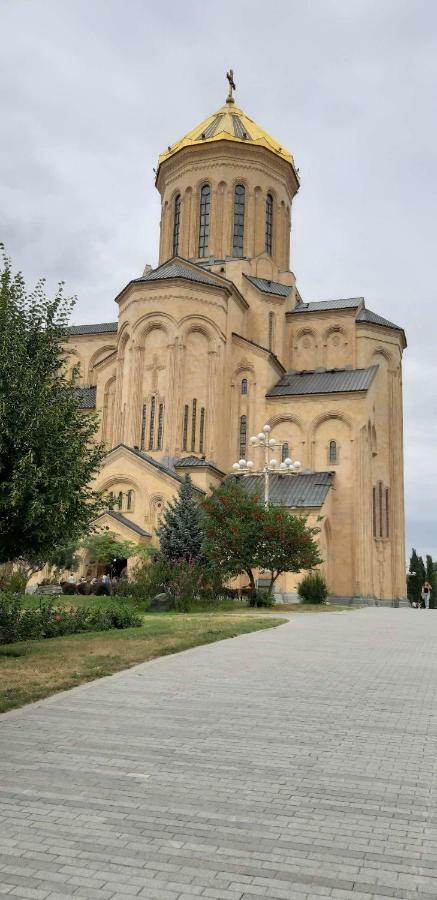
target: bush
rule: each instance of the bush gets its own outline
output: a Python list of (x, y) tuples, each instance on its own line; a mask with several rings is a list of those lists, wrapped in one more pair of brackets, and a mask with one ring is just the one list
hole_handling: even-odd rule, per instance
[(12, 563), (5, 563), (0, 566), (0, 591), (6, 591), (13, 594), (20, 594), (24, 593), (28, 579), (28, 575), (26, 571), (18, 566), (16, 566)]
[(112, 602), (104, 604), (97, 608), (75, 607), (58, 607), (51, 601), (40, 601), (38, 606), (27, 608), (25, 604), (26, 598), (3, 592), (0, 596), (0, 645), (26, 640), (36, 640), (83, 632), (138, 627), (142, 624), (142, 618), (132, 608), (125, 604)]
[(325, 578), (319, 572), (315, 572), (306, 575), (298, 585), (298, 593), (303, 603), (324, 604), (328, 595), (328, 588)]

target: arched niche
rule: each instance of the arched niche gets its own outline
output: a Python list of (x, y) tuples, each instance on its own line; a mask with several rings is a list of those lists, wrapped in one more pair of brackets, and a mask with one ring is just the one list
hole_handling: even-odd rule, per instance
[(325, 362), (324, 364), (328, 369), (337, 368), (343, 368), (348, 361), (348, 345), (346, 333), (341, 326), (335, 326), (327, 329), (324, 335)]
[[(271, 428), (271, 437), (283, 443), (288, 444), (288, 455), (294, 460), (299, 460), (303, 466), (307, 466), (307, 453), (304, 430), (300, 419), (296, 416), (292, 414), (280, 414), (269, 418), (268, 423)], [(282, 455), (282, 449), (274, 448), (273, 455), (278, 461), (281, 461)]]
[(115, 405), (116, 379), (113, 375), (106, 383), (104, 387), (102, 417), (102, 441), (110, 448), (113, 444), (114, 423)]
[(317, 368), (319, 360), (318, 357), (318, 335), (313, 329), (305, 328), (297, 332), (294, 338), (293, 347), (293, 368), (299, 370), (312, 369)]
[(88, 366), (88, 376), (87, 380), (89, 385), (95, 385), (96, 381), (96, 375), (95, 368), (99, 363), (116, 350), (115, 344), (108, 344), (101, 347), (91, 356)]
[[(316, 418), (310, 428), (311, 444), (312, 467), (318, 471), (326, 471), (334, 468), (341, 467), (341, 472), (348, 472), (350, 477), (352, 466), (352, 423), (348, 416), (339, 412), (328, 412)], [(335, 442), (335, 454), (333, 454), (333, 442)]]

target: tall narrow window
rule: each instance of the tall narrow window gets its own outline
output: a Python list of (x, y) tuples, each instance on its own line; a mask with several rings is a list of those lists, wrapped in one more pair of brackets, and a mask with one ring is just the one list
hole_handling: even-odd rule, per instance
[(191, 451), (195, 451), (196, 435), (196, 422), (197, 404), (197, 400), (193, 398), (192, 405), (192, 420), (191, 443)]
[(286, 459), (290, 457), (289, 447), (289, 443), (285, 441), (282, 445), (281, 454), (281, 460), (283, 463)]
[(199, 238), (199, 257), (205, 257), (208, 255), (209, 235), (210, 211), (210, 186), (207, 184), (201, 188), (200, 197), (200, 215)]
[(177, 256), (179, 252), (179, 240), (180, 224), (181, 202), (181, 195), (179, 194), (175, 197), (174, 206), (174, 212), (173, 235), (173, 256)]
[(373, 490), (373, 537), (376, 538), (377, 536), (377, 501), (376, 488), (374, 485)]
[(241, 394), (243, 395), (247, 395), (248, 393), (248, 380), (245, 378), (243, 378), (241, 382)]
[(187, 452), (188, 423), (189, 409), (188, 405), (184, 406), (183, 430), (183, 434), (182, 449)]
[(331, 440), (329, 443), (329, 463), (332, 464), (336, 464), (337, 462), (337, 444), (335, 440)]
[(114, 506), (114, 493), (111, 491), (108, 495), (108, 508), (109, 510), (113, 510)]
[(271, 352), (273, 350), (274, 336), (274, 313), (269, 311), (268, 320), (268, 348)]
[(159, 404), (158, 419), (158, 424), (157, 445), (157, 449), (160, 450), (162, 449), (163, 435), (163, 410), (164, 408), (162, 403)]
[(142, 408), (141, 428), (140, 441), (140, 450), (144, 450), (145, 446), (146, 432), (147, 408), (145, 403)]
[(239, 438), (239, 449), (240, 459), (244, 459), (246, 454), (247, 444), (247, 417), (244, 415), (240, 417)]
[(127, 503), (126, 507), (127, 511), (132, 511), (133, 507), (133, 500), (134, 494), (133, 490), (129, 490), (127, 493)]
[(200, 453), (204, 453), (204, 442), (205, 420), (205, 410), (202, 406), (200, 416), (200, 428), (199, 445), (199, 449)]
[(378, 481), (373, 488), (373, 536), (378, 539), (383, 538), (388, 539), (390, 534), (390, 516), (389, 501), (390, 503), (389, 488), (385, 487), (382, 481)]
[(152, 397), (151, 402), (150, 416), (149, 431), (149, 445), (148, 449), (152, 451), (154, 444), (155, 420), (156, 397)]
[(268, 193), (266, 197), (266, 204), (265, 227), (265, 250), (270, 256), (272, 253), (272, 247), (273, 225), (273, 198), (272, 194)]
[(123, 493), (121, 490), (118, 494), (117, 503), (118, 509), (121, 510), (123, 505)]
[(385, 514), (386, 536), (388, 539), (390, 534), (389, 521), (389, 490), (390, 489), (386, 488), (385, 493)]
[(232, 255), (235, 257), (243, 257), (244, 226), (245, 202), (245, 190), (244, 186), (239, 184), (235, 186), (234, 201), (234, 218)]

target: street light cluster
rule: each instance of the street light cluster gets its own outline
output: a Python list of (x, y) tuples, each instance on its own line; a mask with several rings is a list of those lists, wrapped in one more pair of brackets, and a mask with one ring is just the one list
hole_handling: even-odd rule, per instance
[(267, 508), (269, 501), (269, 478), (270, 474), (276, 471), (280, 474), (297, 475), (301, 467), (301, 462), (297, 460), (293, 461), (289, 456), (278, 464), (278, 460), (273, 457), (269, 459), (269, 454), (276, 448), (282, 447), (283, 442), (274, 439), (270, 437), (271, 428), (267, 423), (257, 435), (250, 438), (250, 443), (253, 448), (259, 447), (263, 447), (264, 451), (264, 465), (261, 470), (256, 471), (254, 462), (251, 460), (241, 459), (237, 462), (233, 464), (233, 470), (235, 474), (246, 476), (251, 474), (264, 475), (264, 501)]

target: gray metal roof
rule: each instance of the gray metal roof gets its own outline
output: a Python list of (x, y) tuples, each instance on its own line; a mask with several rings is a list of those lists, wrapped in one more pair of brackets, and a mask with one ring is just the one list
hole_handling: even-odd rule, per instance
[(151, 534), (142, 528), (134, 522), (121, 514), (116, 512), (112, 510), (108, 510), (105, 514), (109, 516), (117, 521), (124, 526), (129, 528), (140, 536), (151, 537)]
[(245, 337), (235, 332), (232, 332), (232, 336), (237, 338), (243, 341), (260, 349), (269, 355), (275, 362), (279, 367), (281, 369), (285, 372), (284, 367), (276, 355), (271, 351), (267, 348), (261, 345), (256, 342)]
[(138, 282), (161, 280), (172, 278), (180, 278), (199, 283), (211, 285), (216, 287), (220, 286), (217, 282), (207, 277), (202, 270), (198, 272), (194, 270), (189, 266), (184, 266), (181, 262), (170, 261), (165, 263), (140, 278), (134, 280)]
[(247, 280), (262, 292), (279, 296), (283, 296), (285, 297), (289, 295), (292, 289), (290, 285), (283, 284), (262, 278), (259, 278), (245, 274)]
[[(158, 470), (174, 479), (180, 483), (183, 483), (184, 479), (174, 471), (175, 470), (159, 462), (147, 454), (134, 447), (129, 446), (121, 442), (110, 450), (107, 455), (114, 452), (121, 447), (131, 452), (151, 465)], [(201, 489), (195, 486), (194, 487), (195, 490), (202, 494), (206, 493)]]
[[(283, 475), (279, 473), (271, 474), (269, 482), (269, 502), (274, 506), (303, 508), (308, 507), (322, 507), (328, 492), (333, 483), (335, 476), (333, 472), (304, 472), (297, 475)], [(249, 493), (258, 493), (263, 498), (264, 484), (263, 475), (251, 475), (249, 476), (229, 476), (235, 478), (240, 478), (242, 486), (246, 488)]]
[(369, 323), (383, 326), (390, 327), (396, 330), (402, 331), (404, 330), (400, 327), (381, 316), (367, 309), (362, 309), (356, 317), (356, 321), (363, 322), (369, 322)]
[(376, 373), (378, 366), (374, 366), (366, 369), (343, 369), (304, 371), (298, 372), (291, 370), (284, 375), (280, 380), (266, 395), (268, 397), (305, 395), (312, 394), (360, 391), (367, 391)]
[(90, 324), (69, 326), (67, 329), (67, 334), (91, 334), (112, 333), (116, 333), (118, 328), (118, 322), (109, 322), (111, 323)]
[(74, 392), (76, 397), (79, 401), (79, 409), (94, 409), (96, 406), (96, 386), (78, 386), (74, 388)]
[(210, 467), (214, 469), (221, 474), (224, 474), (217, 467), (214, 463), (204, 458), (191, 455), (186, 457), (182, 457), (175, 460), (174, 465), (175, 468), (183, 467), (204, 468)]
[(357, 298), (336, 299), (324, 301), (317, 301), (305, 303), (299, 303), (288, 315), (300, 313), (329, 310), (339, 310), (353, 308), (357, 308), (364, 304), (364, 297), (355, 297)]

